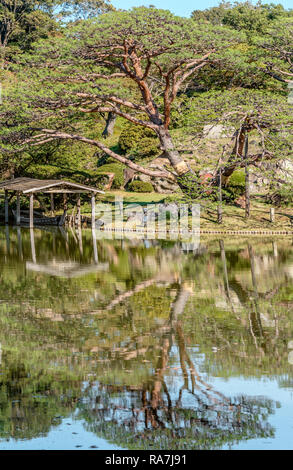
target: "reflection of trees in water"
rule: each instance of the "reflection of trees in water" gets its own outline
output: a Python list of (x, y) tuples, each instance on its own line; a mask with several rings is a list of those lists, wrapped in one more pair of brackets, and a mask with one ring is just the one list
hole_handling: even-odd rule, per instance
[[(188, 352), (180, 318), (181, 317), (190, 293), (181, 287), (173, 304), (168, 322), (163, 329), (160, 339), (161, 351), (153, 376), (144, 384), (133, 386), (122, 386), (95, 382), (88, 385), (81, 407), (80, 413), (88, 423), (88, 428), (119, 445), (134, 448), (181, 449), (219, 448), (225, 444), (231, 444), (240, 440), (261, 437), (265, 438), (273, 435), (273, 429), (267, 422), (267, 418), (274, 410), (275, 404), (270, 399), (242, 396), (231, 398), (227, 397), (205, 381), (194, 365)], [(177, 354), (183, 380), (183, 384), (179, 386), (180, 379), (176, 377), (171, 385), (168, 374), (168, 361), (175, 350)]]
[[(259, 287), (260, 279), (256, 272), (260, 258), (254, 249), (225, 250), (226, 242), (198, 256), (183, 255), (175, 244), (162, 250), (159, 245), (148, 247), (114, 241), (98, 242), (98, 258), (109, 262), (109, 272), (75, 279), (64, 279), (45, 276), (41, 273), (30, 275), (24, 272), (23, 263), (29, 251), (23, 239), (22, 260), (14, 249), (18, 241), (15, 234), (14, 240), (11, 236), (7, 268), (0, 276), (1, 320), (1, 340), (4, 346), (3, 358), (8, 376), (0, 376), (0, 436), (31, 437), (46, 433), (58, 420), (57, 416), (66, 416), (78, 406), (91, 429), (118, 444), (129, 447), (180, 448), (217, 448), (238, 440), (271, 436), (273, 431), (266, 421), (276, 405), (266, 398), (241, 396), (233, 398), (226, 397), (205, 381), (201, 370), (212, 371), (216, 375), (245, 375), (250, 366), (254, 375), (265, 373), (280, 375), (289, 368), (287, 358), (288, 312), (276, 313), (276, 327), (265, 324), (262, 316), (264, 301), (276, 307), (275, 297), (288, 282), (281, 271), (280, 263), (288, 261), (281, 249), (274, 253), (274, 262), (279, 270), (273, 284), (263, 293)], [(205, 358), (200, 370), (195, 366), (190, 347), (197, 344)], [(46, 257), (47, 237), (36, 239), (37, 257)], [(60, 238), (55, 238), (55, 255), (57, 260), (65, 257)], [(93, 252), (84, 242), (82, 262), (89, 263)], [(217, 308), (215, 301), (220, 292), (226, 299), (226, 309)], [(92, 382), (85, 391), (81, 391), (82, 381), (87, 379), (87, 373), (91, 374)], [(53, 362), (64, 371), (64, 375), (48, 372)], [(250, 281), (236, 276), (238, 271), (245, 272)], [(178, 293), (170, 310), (170, 303), (175, 289)], [(39, 353), (32, 359), (28, 355), (33, 349)], [(7, 361), (6, 349), (11, 350), (11, 360)], [(127, 381), (127, 368), (132, 368), (132, 374)], [(212, 346), (218, 346), (217, 354), (211, 353)], [(77, 398), (83, 396), (82, 405), (77, 405)], [(73, 254), (73, 260), (79, 261), (79, 254)], [(69, 240), (70, 257), (73, 242)], [(235, 295), (240, 300), (235, 307)], [(13, 366), (17, 357), (19, 366)]]
[(0, 381), (0, 438), (29, 439), (47, 435), (51, 428), (60, 424), (62, 418), (71, 414), (76, 407), (77, 401), (81, 394), (80, 385), (80, 381), (72, 380), (65, 374), (61, 376), (55, 373), (42, 370), (34, 372), (33, 368), (28, 370), (23, 363), (11, 364), (6, 364), (6, 377)]
[[(278, 380), (283, 376), (292, 374), (292, 369), (288, 361), (288, 342), (293, 333), (293, 325), (290, 309), (292, 310), (292, 302), (283, 303), (282, 298), (289, 299), (292, 294), (292, 282), (287, 274), (292, 255), (289, 249), (287, 253), (279, 247), (278, 251), (275, 241), (270, 251), (270, 246), (262, 252), (249, 244), (232, 252), (225, 249), (227, 241), (219, 241), (219, 258), (214, 257), (212, 274), (208, 280), (206, 293), (207, 299), (211, 291), (209, 301), (203, 300), (199, 292), (194, 292), (194, 309), (197, 314), (185, 322), (185, 329), (188, 324), (189, 331), (198, 331), (196, 340), (205, 356), (204, 368), (212, 375), (221, 376), (230, 376), (259, 377), (264, 374), (268, 374)], [(200, 306), (195, 304), (198, 299)], [(209, 266), (207, 260), (205, 266)]]
[(199, 391), (195, 392), (193, 402), (189, 399), (189, 405), (184, 406), (180, 400), (172, 399), (166, 384), (162, 384), (163, 390), (157, 398), (155, 406), (153, 399), (153, 389), (132, 390), (127, 386), (123, 390), (105, 386), (100, 386), (89, 391), (86, 399), (84, 399), (80, 414), (88, 422), (86, 428), (122, 447), (145, 449), (151, 448), (158, 449), (206, 449), (219, 448), (226, 444), (232, 444), (245, 439), (273, 437), (273, 428), (266, 421), (269, 415), (273, 412), (274, 406), (273, 401), (263, 398), (255, 398), (242, 396), (224, 400), (212, 399), (213, 394), (209, 393), (209, 400), (206, 396), (201, 397)]

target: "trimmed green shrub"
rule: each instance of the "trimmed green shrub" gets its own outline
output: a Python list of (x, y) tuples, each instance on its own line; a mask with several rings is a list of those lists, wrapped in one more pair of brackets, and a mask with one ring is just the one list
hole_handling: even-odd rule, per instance
[(115, 175), (112, 186), (113, 189), (117, 189), (121, 188), (124, 184), (124, 167), (122, 164), (118, 163), (109, 163), (98, 167), (96, 171), (98, 175), (105, 175), (108, 173), (114, 173)]
[(22, 176), (40, 179), (62, 179), (99, 188), (101, 189), (103, 185), (102, 176), (101, 174), (94, 170), (81, 170), (65, 168), (60, 167), (52, 165), (45, 165), (47, 164), (40, 165), (32, 164), (23, 172)]
[(130, 191), (142, 193), (144, 192), (147, 193), (154, 191), (154, 189), (151, 183), (149, 182), (145, 182), (137, 180), (135, 180), (128, 184), (127, 189)]
[(75, 169), (63, 168), (56, 165), (42, 164), (35, 164), (33, 163), (22, 172), (21, 176), (25, 176), (38, 179), (62, 179), (78, 183), (91, 185), (95, 186), (97, 182), (94, 177), (90, 171), (80, 171)]
[(124, 167), (121, 163), (110, 163), (101, 166), (94, 170), (71, 170), (67, 168), (62, 168), (57, 166), (44, 164), (40, 165), (33, 164), (27, 168), (23, 175), (33, 178), (46, 179), (63, 179), (78, 183), (96, 187), (100, 189), (108, 182), (108, 173), (114, 173), (115, 175), (112, 187), (114, 189), (118, 189), (124, 185), (124, 177), (123, 173)]
[(122, 131), (119, 138), (119, 142), (118, 142), (120, 151), (125, 154), (130, 154), (137, 159), (143, 157), (150, 157), (159, 154), (159, 142), (155, 132), (150, 129), (145, 128), (131, 124), (128, 124)]
[(233, 202), (239, 197), (244, 194), (245, 190), (245, 174), (244, 170), (240, 169), (236, 170), (235, 170), (229, 178), (226, 184), (223, 188), (223, 198), (228, 202)]

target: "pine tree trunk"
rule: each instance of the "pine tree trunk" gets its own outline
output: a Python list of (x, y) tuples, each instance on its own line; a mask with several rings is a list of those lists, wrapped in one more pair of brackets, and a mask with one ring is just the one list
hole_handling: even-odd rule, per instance
[(162, 126), (158, 133), (161, 145), (161, 149), (175, 171), (177, 176), (177, 183), (182, 191), (190, 197), (195, 199), (200, 193), (200, 184), (198, 178), (188, 164), (184, 160), (179, 153), (175, 148), (169, 131)]
[(246, 135), (245, 144), (245, 156), (244, 154), (245, 162), (245, 214), (246, 218), (249, 218), (250, 214), (250, 191), (249, 172), (249, 168), (247, 158), (248, 160), (248, 138)]
[(223, 167), (222, 171), (222, 175), (223, 183), (230, 176), (231, 176), (234, 171), (241, 165), (240, 161), (243, 154), (246, 136), (246, 131), (242, 130), (239, 134), (238, 138), (235, 143), (232, 153), (225, 167)]

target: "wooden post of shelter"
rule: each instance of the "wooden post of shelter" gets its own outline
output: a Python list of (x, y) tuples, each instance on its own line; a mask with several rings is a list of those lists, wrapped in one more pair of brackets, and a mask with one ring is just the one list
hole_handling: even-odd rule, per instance
[(17, 201), (16, 218), (16, 225), (19, 226), (20, 224), (20, 193), (18, 190), (17, 195)]
[(5, 209), (5, 224), (6, 226), (9, 222), (9, 207), (8, 192), (9, 191), (5, 190), (5, 203), (4, 201)]
[(34, 210), (33, 206), (34, 202), (34, 196), (32, 192), (29, 197), (30, 198), (29, 209), (29, 227), (32, 228), (34, 227)]
[(270, 222), (273, 223), (275, 222), (275, 210), (272, 206), (270, 209)]
[(67, 195), (65, 192), (63, 195), (63, 207), (65, 218), (67, 214), (68, 205), (67, 202)]

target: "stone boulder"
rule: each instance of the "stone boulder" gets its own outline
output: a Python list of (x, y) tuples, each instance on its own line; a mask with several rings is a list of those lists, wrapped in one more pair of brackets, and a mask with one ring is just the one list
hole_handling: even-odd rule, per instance
[[(163, 178), (156, 178), (145, 175), (140, 173), (136, 173), (132, 179), (146, 182), (150, 182), (153, 186), (155, 191), (159, 193), (166, 194), (170, 194), (175, 192), (179, 190), (179, 186), (175, 183), (168, 181)], [(150, 162), (147, 168), (152, 170), (163, 171), (167, 168), (165, 167), (170, 165), (168, 158), (163, 157), (158, 157), (151, 162)]]
[(259, 168), (251, 167), (250, 176), (250, 190), (251, 194), (256, 194), (269, 187), (270, 183), (278, 183), (279, 185), (291, 183), (293, 182), (293, 161), (288, 159), (284, 159), (276, 162), (271, 162), (267, 161), (262, 163)]
[(219, 125), (205, 125), (203, 129), (203, 135), (206, 139), (211, 140), (222, 138), (231, 138), (236, 130), (231, 127), (230, 127), (218, 124)]

